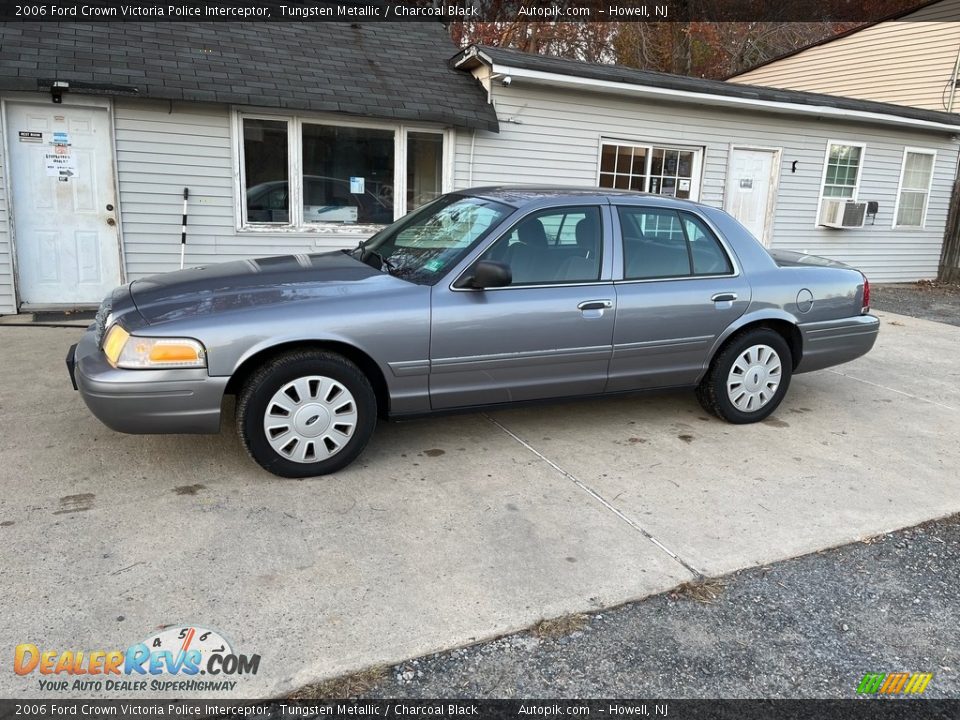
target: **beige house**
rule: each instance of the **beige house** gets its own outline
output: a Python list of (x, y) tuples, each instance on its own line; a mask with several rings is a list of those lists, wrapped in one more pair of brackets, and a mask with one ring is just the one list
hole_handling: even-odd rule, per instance
[[(960, 0), (935, 0), (912, 12), (862, 27), (792, 52), (729, 78), (729, 82), (821, 93), (882, 102), (944, 112), (960, 113)], [(943, 280), (960, 278), (960, 196), (955, 192), (944, 242), (939, 274)], [(914, 169), (921, 173), (925, 159), (918, 155), (905, 157), (907, 176)], [(909, 207), (911, 188), (901, 189), (901, 195)]]

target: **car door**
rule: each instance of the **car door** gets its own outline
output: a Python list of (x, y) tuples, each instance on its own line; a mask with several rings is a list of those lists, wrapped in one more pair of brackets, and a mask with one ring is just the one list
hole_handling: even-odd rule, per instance
[(527, 214), (476, 258), (506, 263), (511, 269), (513, 280), (509, 286), (483, 289), (458, 288), (455, 283), (434, 285), (432, 298), (430, 392), (432, 409), (439, 409), (599, 393), (604, 389), (611, 352), (616, 298), (612, 282), (612, 232), (608, 205), (554, 207)]
[(671, 208), (622, 205), (612, 209), (618, 237), (617, 279), (615, 286), (617, 297), (616, 321), (607, 392), (691, 385), (697, 381), (717, 337), (746, 310), (750, 300), (750, 286), (740, 271), (735, 257), (708, 223), (696, 213)]

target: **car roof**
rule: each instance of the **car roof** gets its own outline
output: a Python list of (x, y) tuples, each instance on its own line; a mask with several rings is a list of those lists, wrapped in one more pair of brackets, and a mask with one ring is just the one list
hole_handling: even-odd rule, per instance
[(623, 204), (641, 204), (665, 207), (682, 208), (701, 207), (700, 203), (668, 196), (625, 190), (595, 187), (503, 185), (480, 187), (457, 191), (457, 194), (484, 198), (506, 203), (518, 208), (533, 205), (545, 205), (592, 202), (609, 203), (620, 201), (628, 201)]

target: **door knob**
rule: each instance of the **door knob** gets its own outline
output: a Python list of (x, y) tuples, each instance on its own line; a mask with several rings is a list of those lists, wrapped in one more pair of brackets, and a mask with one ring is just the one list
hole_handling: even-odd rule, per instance
[(116, 225), (116, 223), (115, 219), (111, 217), (112, 218), (107, 218), (106, 222), (111, 227)]

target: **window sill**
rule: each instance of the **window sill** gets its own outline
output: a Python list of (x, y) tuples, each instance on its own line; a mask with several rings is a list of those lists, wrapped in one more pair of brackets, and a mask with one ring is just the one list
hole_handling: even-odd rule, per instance
[(322, 225), (316, 224), (295, 226), (291, 225), (280, 225), (254, 224), (241, 226), (236, 228), (238, 233), (265, 234), (331, 235), (330, 234), (350, 236), (372, 234), (380, 231), (386, 225), (360, 224), (348, 224), (331, 223)]

